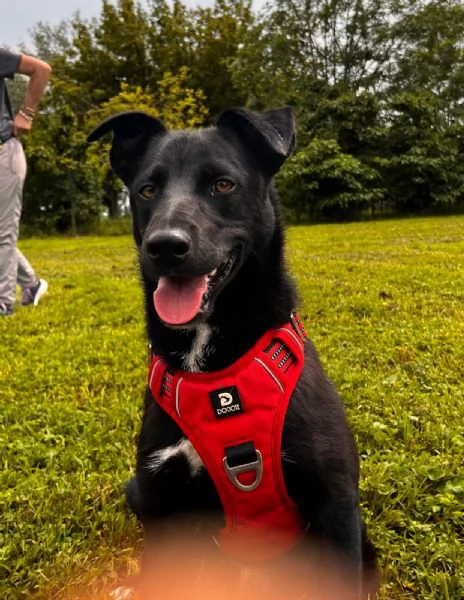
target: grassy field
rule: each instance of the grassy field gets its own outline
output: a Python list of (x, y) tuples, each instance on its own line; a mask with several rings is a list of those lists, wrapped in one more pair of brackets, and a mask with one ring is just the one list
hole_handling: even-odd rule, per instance
[[(302, 300), (300, 312), (329, 374), (343, 396), (362, 460), (362, 496), (364, 513), (384, 571), (381, 599), (420, 599), (457, 600), (463, 597), (464, 571), (464, 218), (456, 217), (290, 228), (288, 260), (300, 286)], [(122, 489), (134, 466), (135, 438), (139, 426), (146, 369), (142, 306), (133, 246), (130, 237), (26, 240), (20, 246), (50, 284), (50, 292), (37, 309), (19, 307), (14, 317), (0, 319), (1, 484), (0, 489), (0, 599), (60, 598), (66, 582), (87, 582), (99, 575), (103, 585), (113, 580), (117, 571), (133, 570), (141, 536), (135, 521), (125, 508)]]

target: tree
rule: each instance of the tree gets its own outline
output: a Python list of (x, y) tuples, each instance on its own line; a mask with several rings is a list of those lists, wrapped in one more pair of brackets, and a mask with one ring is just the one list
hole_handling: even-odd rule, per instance
[(315, 138), (305, 147), (288, 160), (281, 172), (278, 180), (281, 197), (288, 216), (295, 222), (309, 219), (351, 219), (360, 215), (362, 211), (374, 206), (384, 198), (385, 192), (378, 172), (350, 154), (342, 152), (340, 146), (333, 140), (326, 140)]
[[(78, 14), (54, 27), (40, 22), (33, 35), (39, 53), (53, 63), (52, 86), (30, 139), (30, 180), (25, 213), (37, 221), (48, 215), (57, 227), (78, 226), (98, 214), (98, 198), (102, 198), (110, 215), (118, 215), (121, 188), (112, 175), (103, 152), (96, 146), (88, 150), (84, 142), (85, 133), (99, 120), (123, 109), (138, 108), (163, 119), (171, 127), (195, 127), (211, 120), (225, 107), (241, 104), (258, 110), (289, 103), (295, 108), (298, 130), (296, 156), (287, 163), (278, 181), (287, 210), (294, 218), (351, 218), (369, 209), (374, 215), (386, 205), (405, 212), (456, 206), (463, 200), (464, 164), (464, 8), (459, 0), (271, 0), (259, 16), (253, 13), (250, 0), (216, 0), (211, 8), (190, 8), (179, 0), (102, 0), (101, 16), (88, 22)], [(12, 83), (14, 93), (20, 92), (21, 80)], [(56, 176), (53, 190), (48, 184)], [(93, 201), (84, 200), (91, 192)]]
[[(66, 229), (86, 226), (101, 213), (100, 198), (106, 207), (110, 216), (118, 216), (120, 207), (121, 186), (112, 175), (106, 160), (98, 159), (98, 150), (89, 150), (85, 142), (86, 135), (97, 121), (121, 110), (136, 109), (145, 110), (165, 120), (170, 127), (194, 127), (203, 123), (207, 115), (203, 92), (189, 88), (189, 74), (184, 66), (173, 72), (160, 64), (156, 70), (151, 68), (149, 24), (140, 5), (130, 0), (119, 0), (116, 6), (104, 0), (100, 19), (89, 23), (76, 14), (67, 25), (61, 24), (56, 28), (43, 24), (37, 25), (33, 36), (40, 48), (59, 46), (63, 53), (49, 52), (53, 70), (51, 88), (42, 106), (44, 117), (38, 120), (28, 141), (29, 174), (25, 197), (24, 222), (32, 221), (44, 228)], [(152, 4), (169, 11), (168, 3), (157, 1)]]
[(406, 11), (396, 26), (396, 31), (403, 41), (401, 53), (397, 52), (391, 86), (393, 94), (400, 91), (427, 90), (441, 99), (442, 111), (446, 112), (451, 122), (456, 116), (456, 112), (462, 117), (462, 99), (464, 95), (464, 48), (463, 44), (464, 18), (464, 5), (454, 0), (441, 0), (429, 2), (417, 2), (413, 11)]
[[(378, 88), (384, 69), (388, 64), (391, 51), (397, 42), (393, 39), (390, 21), (392, 2), (383, 0), (335, 0), (321, 2), (317, 0), (278, 0), (270, 3), (253, 32), (261, 51), (261, 65), (257, 60), (256, 54), (251, 52), (249, 60), (244, 52), (240, 54), (239, 70), (244, 73), (247, 83), (254, 77), (258, 80), (257, 88), (268, 97), (258, 99), (263, 104), (269, 104), (270, 99), (275, 101), (275, 92), (284, 92), (279, 101), (305, 100), (308, 106), (308, 95), (316, 97), (334, 88), (342, 92), (349, 90), (374, 90)], [(279, 85), (278, 80), (282, 76), (286, 86)], [(265, 79), (271, 80), (272, 85), (266, 85)]]
[[(87, 114), (85, 129), (89, 131), (102, 121), (120, 112), (131, 110), (139, 110), (162, 120), (166, 127), (175, 129), (184, 128), (194, 128), (202, 125), (208, 114), (204, 104), (204, 95), (200, 90), (195, 91), (185, 86), (188, 78), (186, 69), (182, 68), (178, 74), (165, 73), (164, 77), (158, 82), (158, 91), (156, 100), (148, 89), (143, 89), (139, 86), (132, 86), (122, 82), (120, 93)], [(88, 149), (87, 155), (92, 166), (92, 170), (97, 173), (103, 190), (102, 199), (108, 210), (110, 216), (114, 217), (119, 215), (120, 210), (121, 182), (113, 176), (109, 163), (109, 144), (101, 146), (95, 145)]]
[[(61, 20), (58, 24), (54, 25), (40, 21), (34, 26), (31, 32), (31, 37), (36, 54), (49, 63), (56, 60), (69, 52), (73, 44), (73, 34), (75, 23), (83, 23), (78, 11), (71, 20)], [(31, 53), (26, 47), (23, 51)]]
[(63, 105), (49, 110), (37, 120), (29, 137), (24, 140), (28, 159), (28, 176), (26, 182), (24, 197), (24, 222), (44, 231), (76, 232), (78, 228), (85, 228), (97, 220), (101, 212), (101, 206), (98, 194), (98, 182), (85, 160), (86, 142), (85, 132), (78, 124), (78, 118), (69, 106)]
[(464, 170), (462, 166), (462, 150), (459, 146), (460, 136), (456, 137), (453, 130), (447, 126), (444, 116), (440, 111), (441, 102), (434, 93), (426, 91), (412, 93), (404, 91), (392, 97), (390, 107), (393, 121), (388, 131), (385, 147), (384, 175), (389, 187), (389, 196), (398, 212), (403, 213), (417, 213), (435, 207), (450, 208), (461, 199), (464, 191)]
[(406, 9), (396, 25), (396, 31), (403, 41), (401, 52), (396, 54), (386, 105), (386, 113), (390, 126), (386, 147), (388, 158), (385, 175), (389, 183), (390, 195), (397, 210), (410, 213), (437, 207), (452, 207), (462, 199), (464, 177), (462, 137), (463, 129), (464, 65), (464, 8), (461, 3), (451, 0), (421, 1)]
[(241, 106), (246, 103), (247, 95), (240, 87), (232, 74), (236, 58), (243, 45), (254, 25), (254, 16), (251, 6), (251, 0), (216, 0), (212, 8), (199, 8), (193, 13), (195, 24), (192, 41), (194, 52), (194, 59), (190, 66), (191, 81), (194, 88), (201, 88), (206, 95), (208, 108), (212, 116), (218, 115), (223, 109), (233, 106)]

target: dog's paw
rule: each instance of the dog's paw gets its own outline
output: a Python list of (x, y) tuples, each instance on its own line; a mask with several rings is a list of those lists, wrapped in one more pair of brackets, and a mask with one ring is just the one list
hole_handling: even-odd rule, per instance
[(134, 588), (126, 586), (121, 586), (112, 590), (109, 595), (112, 600), (131, 600), (135, 599), (136, 594)]

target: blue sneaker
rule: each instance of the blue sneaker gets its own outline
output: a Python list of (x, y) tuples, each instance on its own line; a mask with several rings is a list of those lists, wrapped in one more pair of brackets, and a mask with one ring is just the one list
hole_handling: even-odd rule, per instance
[(48, 287), (48, 283), (43, 279), (39, 279), (37, 283), (33, 287), (23, 289), (22, 296), (22, 302), (21, 302), (23, 306), (32, 305), (37, 306), (39, 302), (42, 297), (47, 291)]
[(0, 316), (8, 316), (12, 315), (14, 311), (13, 306), (2, 302), (0, 302)]

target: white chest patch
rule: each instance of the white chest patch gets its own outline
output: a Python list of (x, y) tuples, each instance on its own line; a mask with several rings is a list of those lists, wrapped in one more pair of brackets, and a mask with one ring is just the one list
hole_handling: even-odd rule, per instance
[(212, 328), (206, 323), (197, 324), (196, 330), (196, 334), (190, 350), (183, 358), (183, 366), (184, 370), (192, 372), (200, 372), (207, 356), (211, 349), (208, 344), (212, 334)]
[(190, 473), (192, 477), (196, 476), (204, 466), (202, 460), (189, 440), (183, 438), (176, 444), (153, 452), (148, 458), (146, 468), (153, 473), (157, 473), (161, 468), (163, 464), (172, 458), (182, 455), (188, 462)]

